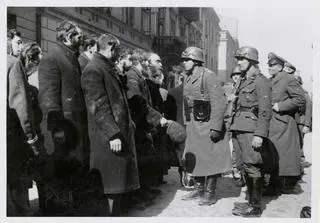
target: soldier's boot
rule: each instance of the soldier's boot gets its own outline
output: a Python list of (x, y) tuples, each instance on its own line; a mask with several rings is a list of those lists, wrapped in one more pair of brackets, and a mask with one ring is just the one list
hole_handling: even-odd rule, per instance
[(216, 203), (217, 201), (216, 193), (216, 189), (217, 181), (219, 177), (219, 175), (212, 175), (207, 177), (205, 188), (204, 195), (200, 200), (199, 205), (202, 206), (208, 206)]
[(246, 183), (244, 173), (240, 172), (240, 180), (239, 178), (236, 182), (236, 186), (238, 187), (242, 187), (246, 186)]
[(239, 212), (242, 212), (243, 209), (247, 209), (251, 205), (252, 201), (252, 178), (248, 177), (247, 173), (246, 175), (245, 173), (244, 176), (246, 182), (247, 190), (247, 194), (248, 202), (236, 202), (234, 203), (234, 207), (232, 211), (233, 214), (236, 215), (240, 215)]
[(260, 217), (262, 213), (262, 202), (261, 204), (262, 196), (262, 186), (263, 182), (261, 177), (254, 177), (256, 178), (252, 178), (252, 193), (250, 201), (251, 201), (249, 207), (245, 208), (242, 209), (237, 212), (237, 216), (238, 215), (245, 217)]
[(267, 187), (263, 189), (263, 193), (262, 191), (263, 196), (279, 196), (281, 194), (281, 190), (280, 183), (281, 183), (277, 175), (272, 173), (270, 177), (269, 183)]
[(181, 199), (186, 201), (189, 200), (193, 200), (203, 196), (204, 192), (205, 177), (195, 177), (195, 182), (196, 180), (195, 186), (195, 190), (194, 190), (183, 196), (182, 197)]

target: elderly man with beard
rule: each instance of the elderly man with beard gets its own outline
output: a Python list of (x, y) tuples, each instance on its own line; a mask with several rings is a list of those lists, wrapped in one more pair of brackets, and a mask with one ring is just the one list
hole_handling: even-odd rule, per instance
[(158, 193), (161, 191), (150, 188), (154, 174), (155, 162), (156, 157), (151, 131), (150, 133), (151, 128), (162, 127), (167, 126), (170, 122), (164, 118), (162, 114), (153, 108), (151, 95), (146, 80), (150, 73), (147, 62), (148, 56), (144, 51), (136, 49), (130, 59), (133, 65), (130, 70), (126, 74), (128, 79), (127, 82), (127, 94), (129, 101), (130, 111), (133, 119), (136, 125), (135, 139), (135, 143), (137, 151), (138, 163), (141, 187), (143, 190), (136, 193), (142, 196), (144, 200), (149, 200), (151, 198), (147, 196), (146, 192), (154, 193)]
[(43, 152), (43, 148), (39, 126), (39, 120), (40, 116), (36, 101), (37, 101), (34, 88), (36, 88), (28, 84), (28, 77), (30, 73), (39, 63), (42, 56), (42, 52), (40, 46), (36, 43), (28, 43), (22, 48), (20, 56), (16, 59), (8, 73), (7, 111), (7, 199), (7, 216), (21, 216), (30, 214), (28, 195), (28, 188), (23, 178), (27, 178), (27, 182), (31, 181), (32, 167), (30, 161)]
[[(154, 53), (150, 53), (148, 60), (150, 72), (148, 78), (146, 79), (150, 93), (151, 97), (152, 105), (153, 108), (163, 115), (164, 115), (165, 111), (165, 103), (167, 96), (167, 90), (161, 88), (164, 79), (163, 70), (161, 59), (158, 55)], [(170, 154), (168, 150), (166, 142), (167, 142), (167, 137), (165, 133), (165, 129), (160, 127), (158, 128), (153, 128), (152, 133), (153, 142), (156, 152), (156, 163), (157, 163), (154, 176), (155, 180), (154, 184), (158, 185), (166, 182), (163, 179), (163, 175), (168, 173)]]
[[(56, 38), (58, 43), (53, 50), (44, 56), (39, 66), (39, 102), (43, 115), (43, 120), (41, 125), (45, 140), (45, 147), (48, 154), (53, 156), (60, 160), (69, 157), (75, 161), (80, 162), (81, 166), (81, 171), (86, 172), (89, 167), (89, 152), (86, 108), (80, 82), (81, 72), (77, 58), (79, 54), (79, 47), (81, 44), (83, 35), (81, 30), (78, 25), (70, 21), (62, 21), (55, 30), (57, 31)], [(77, 186), (83, 185), (74, 185), (69, 188), (62, 185), (55, 188), (54, 196), (46, 197), (46, 206), (44, 210), (47, 214), (60, 212), (65, 213), (69, 207), (77, 203), (78, 195), (75, 191)], [(74, 176), (73, 170), (65, 169), (63, 173), (59, 172), (59, 174)], [(48, 185), (53, 186), (58, 179), (56, 175)], [(69, 142), (72, 148), (64, 148)], [(70, 135), (72, 135), (73, 140), (67, 142)]]

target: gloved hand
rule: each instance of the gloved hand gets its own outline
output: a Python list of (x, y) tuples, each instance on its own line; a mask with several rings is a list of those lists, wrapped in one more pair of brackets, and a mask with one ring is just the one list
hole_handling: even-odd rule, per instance
[(212, 130), (211, 128), (210, 133), (210, 137), (213, 142), (218, 142), (220, 140), (221, 136), (221, 132), (216, 130)]
[(259, 136), (253, 136), (252, 143), (252, 147), (255, 149), (257, 149), (261, 147), (263, 142), (263, 138)]
[(60, 131), (55, 131), (53, 134), (53, 139), (54, 143), (60, 144), (64, 144), (66, 139), (65, 132), (62, 130), (58, 130)]

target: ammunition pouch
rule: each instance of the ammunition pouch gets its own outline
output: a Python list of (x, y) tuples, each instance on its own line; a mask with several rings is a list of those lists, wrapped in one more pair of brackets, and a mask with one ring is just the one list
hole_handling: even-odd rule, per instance
[(193, 110), (194, 120), (197, 121), (203, 122), (207, 122), (210, 120), (211, 110), (211, 106), (210, 101), (204, 100), (194, 100), (193, 103)]

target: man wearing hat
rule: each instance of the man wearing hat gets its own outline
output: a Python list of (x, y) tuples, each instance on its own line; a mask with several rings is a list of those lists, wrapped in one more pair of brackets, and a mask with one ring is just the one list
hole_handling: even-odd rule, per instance
[(221, 174), (231, 170), (231, 157), (229, 149), (228, 138), (225, 133), (224, 118), (224, 114), (226, 107), (226, 98), (217, 75), (210, 70), (202, 66), (204, 62), (203, 51), (196, 47), (188, 47), (182, 54), (183, 64), (185, 68), (187, 77), (186, 78), (183, 90), (184, 104), (184, 113), (187, 135), (184, 154), (186, 169), (194, 176), (196, 183), (196, 189), (182, 197), (183, 200), (192, 200), (200, 197), (199, 205), (204, 205), (208, 206), (217, 202), (216, 189), (217, 181)]
[[(270, 81), (272, 88), (272, 105), (273, 115), (270, 123), (269, 138), (279, 154), (279, 178), (282, 193), (288, 193), (293, 189), (301, 173), (300, 152), (301, 148), (299, 138), (299, 133), (297, 128), (297, 124), (295, 120), (295, 114), (299, 108), (305, 106), (305, 99), (304, 92), (296, 79), (291, 75), (283, 71), (286, 61), (282, 58), (273, 53), (269, 53), (268, 58), (269, 73), (271, 77)], [(276, 182), (270, 182), (274, 184)]]
[[(304, 107), (300, 107), (299, 110), (296, 114), (296, 120), (298, 124), (298, 128), (300, 137), (301, 149), (301, 163), (303, 167), (308, 167), (311, 165), (307, 160), (306, 162), (303, 150), (303, 139), (305, 134), (310, 132), (311, 131), (312, 119), (312, 102), (308, 93), (305, 89), (303, 89), (305, 94), (306, 106)], [(283, 70), (294, 77), (298, 81), (302, 88), (303, 83), (300, 75), (296, 74), (296, 67), (287, 61), (286, 61), (284, 65), (284, 69)]]
[[(312, 102), (310, 97), (308, 93), (309, 92), (304, 89), (303, 88), (305, 97), (306, 103), (304, 107), (300, 107), (298, 112), (296, 114), (296, 120), (298, 124), (298, 128), (300, 137), (301, 149), (301, 163), (303, 167), (308, 167), (312, 164), (305, 160), (305, 158), (303, 150), (304, 135), (310, 132), (311, 132), (312, 124)], [(294, 77), (299, 83), (302, 87), (303, 84), (301, 76), (295, 74)]]
[(283, 70), (289, 74), (294, 74), (296, 70), (295, 66), (294, 66), (290, 63), (287, 61), (285, 61), (284, 65), (284, 69)]
[(266, 149), (269, 124), (272, 115), (271, 104), (271, 90), (270, 85), (265, 76), (261, 74), (258, 65), (258, 53), (257, 49), (245, 45), (237, 50), (235, 57), (242, 73), (239, 86), (236, 90), (237, 101), (232, 123), (230, 128), (233, 134), (232, 137), (234, 147), (238, 147), (242, 151), (243, 165), (247, 187), (248, 198), (249, 202), (243, 204), (236, 202), (232, 214), (245, 217), (260, 217), (263, 209), (261, 202), (262, 195), (263, 173), (263, 164), (266, 156), (271, 156)]

